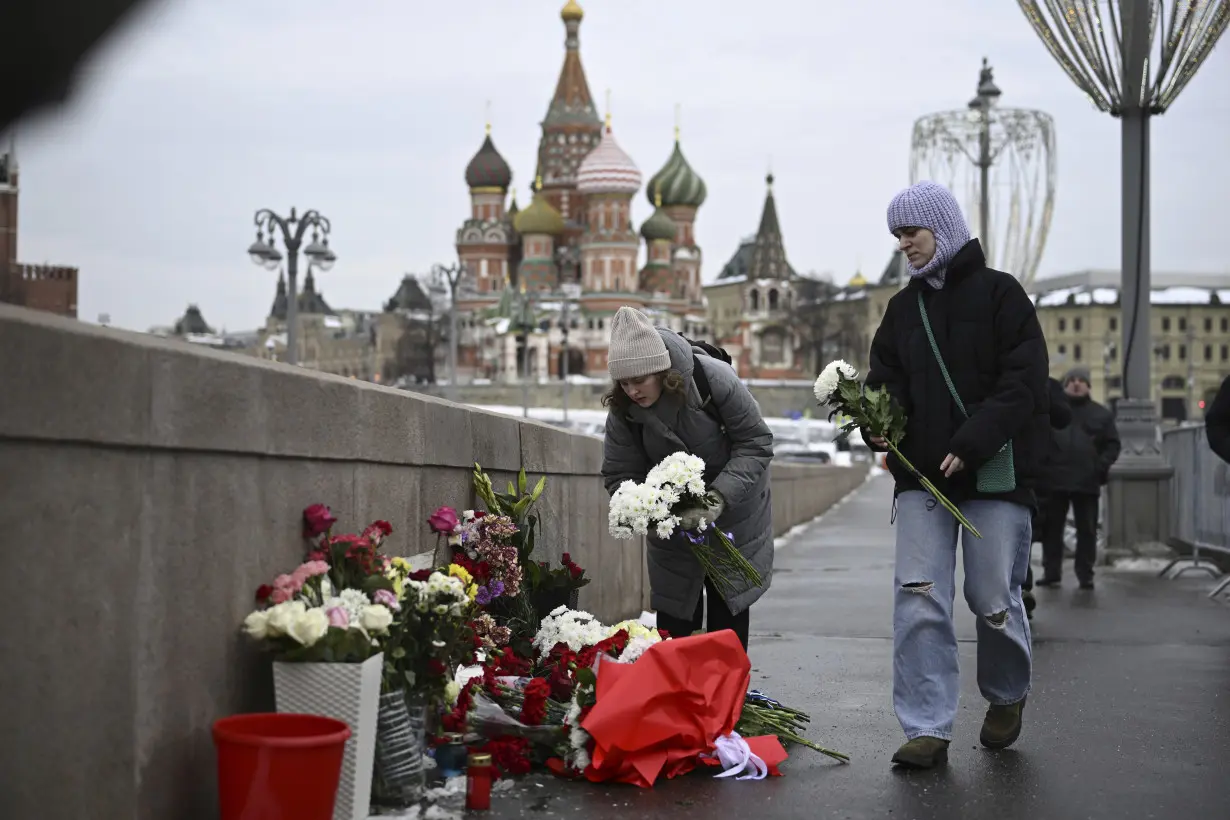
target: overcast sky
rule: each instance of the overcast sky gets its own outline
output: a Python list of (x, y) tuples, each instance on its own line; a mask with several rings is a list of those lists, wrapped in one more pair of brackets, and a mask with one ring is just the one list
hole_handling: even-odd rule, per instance
[[(472, 0), (466, 3), (426, 3), (419, 0), (166, 0), (149, 8), (99, 53), (72, 105), (24, 126), (18, 137), (22, 182), (20, 259), (80, 266), (80, 318), (109, 314), (114, 324), (141, 330), (171, 322), (195, 301), (211, 324), (234, 331), (258, 326), (268, 312), (276, 277), (247, 260), (255, 208), (318, 208), (333, 220), (337, 265), (318, 280), (334, 307), (379, 308), (404, 274), (455, 259), (454, 233), (469, 211), (462, 171), (482, 140), (486, 100), (491, 100), (494, 141), (514, 169), (518, 199), (526, 203), (539, 132), (563, 59), (562, 0)], [(1045, 109), (1057, 123), (1059, 177), (1053, 224), (1041, 275), (1119, 264), (1119, 121), (1096, 111), (1054, 63), (1012, 0), (777, 0), (582, 0), (581, 54), (598, 107), (610, 87), (615, 135), (648, 179), (670, 155), (675, 103), (681, 104), (684, 153), (708, 184), (709, 196), (696, 221), (706, 280), (712, 279), (759, 218), (770, 161), (788, 256), (795, 268), (847, 279), (858, 266), (877, 276), (893, 247), (884, 224), (884, 205), (908, 181), (911, 123), (922, 114), (964, 107), (975, 89), (982, 56), (990, 57), (1005, 106)], [(1230, 45), (1223, 41), (1172, 109), (1153, 123), (1153, 269), (1228, 273), (1225, 214), (1230, 213)], [(638, 194), (633, 217), (643, 221), (650, 208)]]

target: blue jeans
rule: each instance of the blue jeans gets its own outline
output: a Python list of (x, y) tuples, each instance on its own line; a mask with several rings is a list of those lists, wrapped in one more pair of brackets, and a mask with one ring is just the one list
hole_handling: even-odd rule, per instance
[[(925, 491), (906, 491), (897, 497), (894, 627), (894, 709), (908, 740), (925, 735), (950, 740), (958, 706), (959, 684), (958, 647), (954, 625), (955, 569), (958, 526), (955, 519)], [(975, 500), (959, 504), (960, 510), (981, 533), (981, 540), (968, 532), (963, 533), (964, 596), (977, 621), (977, 677), (982, 696), (993, 705), (1019, 702), (1030, 691), (1032, 662), (1030, 630), (1020, 591), (1028, 570), (1031, 539), (1031, 513), (1027, 507), (1007, 501)]]

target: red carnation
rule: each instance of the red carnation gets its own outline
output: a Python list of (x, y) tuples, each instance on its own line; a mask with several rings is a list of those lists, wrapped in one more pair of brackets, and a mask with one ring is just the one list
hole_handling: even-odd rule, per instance
[(337, 520), (326, 505), (320, 503), (316, 503), (306, 507), (303, 513), (304, 531), (304, 538), (314, 538), (329, 531)]
[(542, 724), (546, 716), (546, 703), (551, 690), (550, 684), (544, 679), (536, 677), (529, 681), (523, 692), (523, 703), (519, 718), (521, 723), (527, 726), (536, 726)]
[(269, 599), (273, 591), (273, 587), (267, 584), (261, 584), (256, 591), (256, 601), (262, 603), (263, 603)]
[(456, 511), (452, 508), (447, 506), (441, 506), (429, 517), (427, 522), (432, 531), (438, 534), (445, 535), (452, 534), (455, 529), (458, 525), (459, 521)]

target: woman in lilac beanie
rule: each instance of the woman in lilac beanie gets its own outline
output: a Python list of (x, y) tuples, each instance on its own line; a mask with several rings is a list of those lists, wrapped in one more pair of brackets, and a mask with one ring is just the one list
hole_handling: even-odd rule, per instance
[[(1004, 749), (1019, 738), (1032, 669), (1031, 635), (1021, 594), (1029, 563), (1035, 485), (1050, 437), (1047, 349), (1033, 304), (1015, 277), (988, 267), (980, 241), (973, 239), (959, 204), (948, 190), (933, 182), (919, 182), (896, 195), (887, 208), (888, 227), (908, 261), (912, 281), (891, 299), (871, 345), (867, 387), (887, 388), (909, 418), (901, 453), (952, 500), (983, 536), (963, 533), (964, 596), (977, 621), (979, 690), (989, 704), (980, 737), (984, 747)], [(894, 624), (894, 708), (907, 740), (892, 757), (896, 765), (926, 769), (946, 761), (958, 704), (958, 653), (953, 610), (959, 528), (956, 521), (890, 453), (886, 462), (895, 479), (896, 545)], [(868, 439), (873, 449), (885, 449), (882, 439)]]

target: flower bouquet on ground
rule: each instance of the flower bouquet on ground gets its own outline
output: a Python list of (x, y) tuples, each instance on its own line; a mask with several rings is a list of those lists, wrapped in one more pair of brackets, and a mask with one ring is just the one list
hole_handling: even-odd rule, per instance
[(652, 534), (663, 541), (681, 531), (698, 561), (723, 595), (736, 591), (735, 581), (741, 581), (753, 587), (759, 587), (763, 582), (758, 572), (734, 544), (730, 534), (719, 529), (714, 522), (702, 520), (695, 530), (680, 530), (680, 510), (711, 502), (704, 483), (704, 461), (698, 457), (681, 451), (668, 456), (650, 470), (643, 484), (628, 480), (620, 485), (612, 496), (609, 511), (609, 528), (612, 536), (623, 539)]
[(859, 373), (853, 366), (840, 359), (828, 364), (815, 381), (814, 393), (820, 405), (831, 408), (830, 420), (839, 415), (846, 419), (839, 429), (843, 435), (859, 428), (868, 435), (883, 438), (890, 451), (907, 471), (964, 527), (977, 537), (981, 538), (981, 534), (950, 500), (901, 453), (898, 446), (905, 436), (906, 417), (902, 409), (885, 388), (866, 388), (858, 379)]
[(781, 743), (798, 743), (845, 762), (848, 757), (817, 745), (801, 735), (808, 716), (747, 688), (750, 664), (737, 639), (728, 631), (680, 640), (668, 640), (665, 634), (631, 620), (607, 627), (590, 614), (561, 607), (546, 617), (534, 641), (532, 657), (518, 657), (509, 647), (489, 657), (483, 667), (466, 671), (454, 708), (442, 719), (446, 730), (470, 732), (482, 737), (502, 774), (517, 774), (542, 761), (559, 776), (631, 783), (649, 788), (661, 774), (671, 778), (701, 764), (722, 766), (731, 775), (753, 780), (777, 772), (776, 766), (787, 758)]

